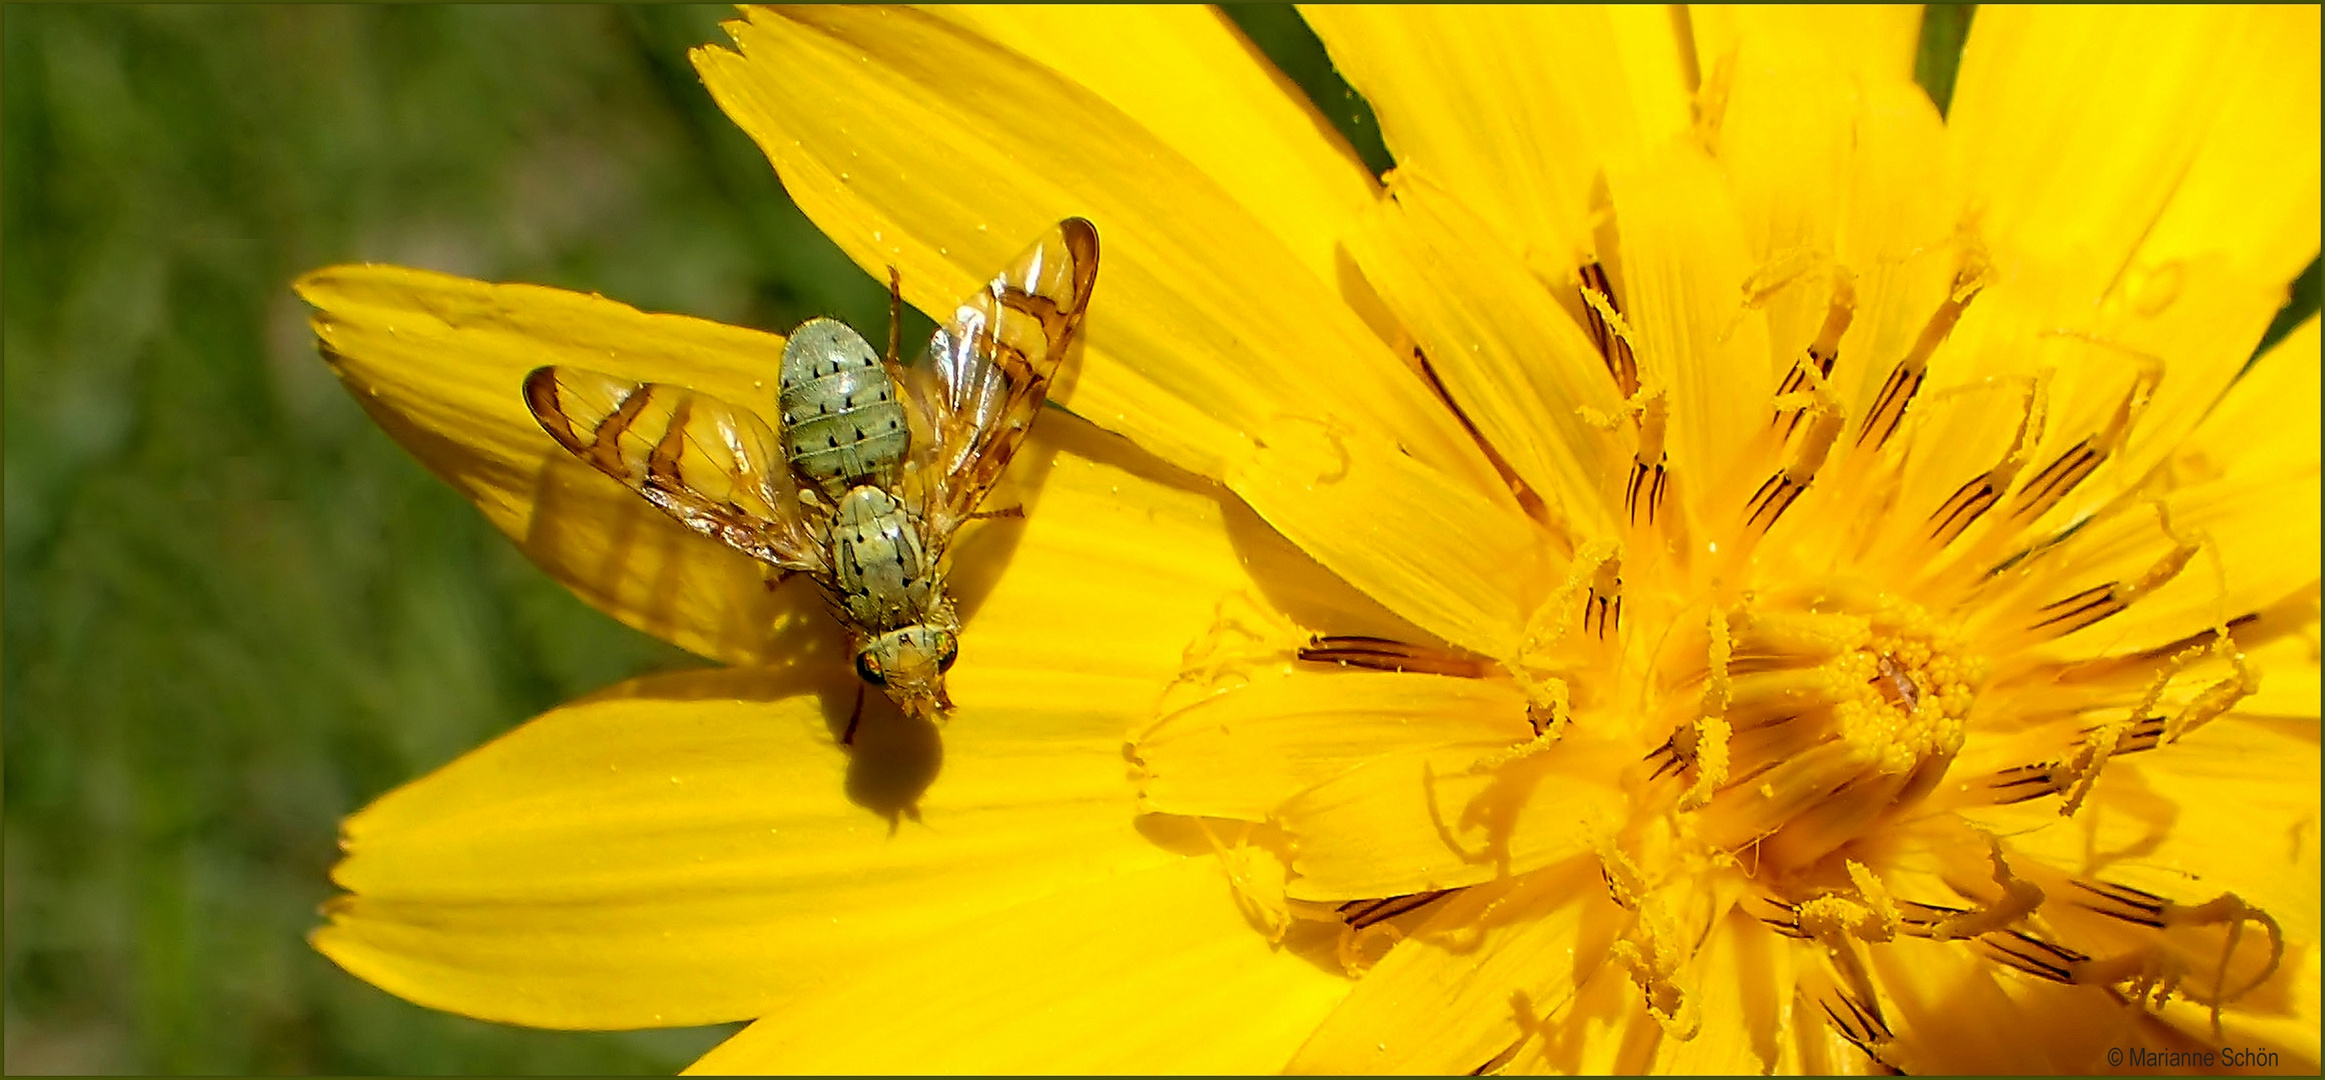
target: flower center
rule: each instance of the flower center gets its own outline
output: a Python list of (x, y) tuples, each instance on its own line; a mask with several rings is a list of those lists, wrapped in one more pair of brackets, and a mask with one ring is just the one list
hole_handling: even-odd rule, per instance
[[(1962, 637), (1915, 605), (1888, 594), (1805, 588), (1775, 598), (1757, 598), (1709, 619), (1701, 652), (1674, 650), (1659, 672), (1674, 732), (1657, 754), (1657, 775), (1677, 773), (1679, 810), (1693, 814), (1697, 836), (1749, 866), (1782, 870), (1813, 865), (1935, 787), (1963, 744), (1968, 713), (1985, 674), (1983, 660), (1964, 654)], [(1702, 687), (1699, 699), (1683, 692), (1691, 684)]]

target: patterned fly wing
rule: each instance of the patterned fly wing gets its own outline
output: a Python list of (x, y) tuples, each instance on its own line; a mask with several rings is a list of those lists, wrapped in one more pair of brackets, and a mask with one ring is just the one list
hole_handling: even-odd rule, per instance
[(935, 543), (942, 546), (996, 484), (1035, 419), (1079, 329), (1098, 269), (1099, 250), (1096, 230), (1086, 219), (1065, 219), (965, 301), (935, 333), (924, 356), (904, 373), (907, 389), (931, 438), (916, 439), (908, 463)]
[(536, 420), (566, 451), (637, 492), (685, 526), (776, 567), (828, 577), (822, 546), (804, 518), (793, 479), (775, 433), (753, 413), (710, 396), (670, 384), (644, 383), (573, 367), (541, 367), (524, 379), (524, 397)]

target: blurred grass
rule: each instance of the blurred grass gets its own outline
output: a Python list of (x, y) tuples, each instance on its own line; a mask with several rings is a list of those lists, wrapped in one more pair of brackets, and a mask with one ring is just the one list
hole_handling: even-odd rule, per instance
[[(5, 366), (5, 650), (0, 652), (0, 722), (5, 724), (5, 1070), (11, 1073), (598, 1073), (674, 1071), (731, 1029), (559, 1034), (484, 1024), (411, 1006), (342, 973), (307, 947), (343, 815), (559, 701), (635, 674), (697, 662), (590, 611), (518, 556), (476, 513), (369, 424), (316, 357), (289, 279), (331, 261), (372, 260), (598, 291), (630, 303), (782, 331), (814, 313), (880, 327), (886, 298), (790, 205), (758, 150), (713, 108), (683, 53), (714, 39), (724, 7), (7, 7), (0, 10), (0, 297)], [(1230, 13), (1379, 172), (1391, 165), (1368, 106), (1339, 79), (1288, 5), (1244, 5)], [(1939, 46), (1924, 85), (1951, 85), (1950, 56)], [(2295, 303), (2316, 310), (2314, 264)]]

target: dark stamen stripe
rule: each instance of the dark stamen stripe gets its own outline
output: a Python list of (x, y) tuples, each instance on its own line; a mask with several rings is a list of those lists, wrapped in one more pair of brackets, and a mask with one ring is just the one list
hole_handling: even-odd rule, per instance
[(1894, 435), (1926, 377), (1927, 366), (1936, 349), (1945, 341), (1969, 304), (1982, 289), (1986, 266), (1983, 252), (1973, 250), (1956, 273), (1951, 294), (1936, 308), (1913, 346), (1892, 370), (1858, 434), (1857, 445), (1879, 449)]
[(1900, 920), (1906, 933), (1916, 937), (1930, 937), (1938, 926), (1965, 913), (1967, 909), (1943, 905), (1936, 905), (1913, 901), (1898, 901)]
[(1806, 485), (1795, 482), (1779, 470), (1760, 486), (1748, 504), (1749, 513), (1746, 524), (1747, 529), (1756, 529), (1763, 533), (1772, 528), (1781, 517), (1806, 489)]
[(1941, 545), (1950, 544), (1999, 501), (2000, 493), (1995, 489), (1990, 472), (1968, 481), (1930, 516), (1931, 538)]
[(1651, 466), (1634, 461), (1626, 489), (1626, 506), (1632, 523), (1638, 523), (1642, 491), (1646, 496), (1646, 522), (1650, 525), (1655, 523), (1659, 508), (1663, 501), (1668, 475), (1665, 458), (1660, 458)]
[[(1627, 398), (1637, 392), (1639, 384), (1635, 357), (1630, 346), (1586, 299), (1584, 305), (1587, 329), (1619, 391)], [(1612, 310), (1620, 315), (1622, 307), (1601, 264), (1595, 260), (1582, 266), (1579, 272), (1583, 288), (1597, 292)]]
[(1359, 930), (1422, 908), (1458, 890), (1439, 890), (1430, 892), (1343, 903), (1336, 909), (1349, 927)]
[(2040, 516), (2071, 492), (2103, 463), (2107, 455), (2087, 438), (2067, 450), (2037, 473), (2020, 493), (2012, 513), (2013, 519), (2029, 519)]
[(2010, 805), (2065, 792), (2067, 785), (2059, 773), (2061, 763), (2053, 761), (2019, 766), (1999, 771), (1987, 780), (1995, 805)]
[(2077, 901), (2080, 905), (2100, 914), (2122, 921), (2151, 928), (2162, 928), (2165, 924), (2162, 914), (2167, 904), (2162, 898), (2131, 887), (2104, 882), (2093, 882), (2073, 878), (2071, 884), (2093, 896), (2096, 900)]
[(1926, 371), (1908, 368), (1902, 364), (1893, 370), (1883, 386), (1873, 408), (1859, 432), (1857, 445), (1863, 447), (1869, 442), (1872, 448), (1880, 448), (1893, 435), (1926, 377)]
[(1412, 355), (1416, 367), (1441, 404), (1453, 414), (1496, 470), (1526, 513), (1537, 521), (1546, 524), (1553, 524), (1547, 504), (1517, 472), (1502, 453), (1479, 430), (1463, 409), (1453, 398), (1424, 352), (1416, 347)]
[[(2160, 742), (2166, 722), (2164, 717), (2158, 715), (2144, 717), (2135, 722), (2120, 738), (2114, 754), (2119, 755), (2154, 749)], [(2080, 729), (2080, 733), (2087, 736), (2099, 731), (2103, 725), (2093, 724)]]
[(2089, 960), (2087, 955), (2035, 936), (2024, 931), (2012, 929), (1985, 934), (1976, 939), (1990, 958), (2031, 975), (2063, 984), (2073, 984), (2073, 967)]
[(1667, 739), (1642, 760), (1657, 761), (1657, 767), (1649, 780), (1659, 780), (1668, 773), (1675, 773), (1683, 769), (1688, 763), (1676, 744), (1676, 736)]
[(2037, 610), (2037, 615), (2045, 615), (2030, 626), (2029, 631), (2049, 630), (2051, 636), (2062, 636), (2085, 628), (2128, 608), (2129, 604), (2117, 596), (2117, 584), (2109, 584), (2089, 588), (2062, 600), (2047, 604)]
[(1300, 660), (1392, 672), (1414, 672), (1480, 679), (1490, 671), (1491, 661), (1370, 636), (1318, 636), (1296, 653)]
[(1583, 623), (1585, 631), (1600, 640), (1605, 640), (1610, 633), (1619, 628), (1622, 598), (1619, 593), (1610, 598), (1600, 595), (1594, 587), (1584, 601)]

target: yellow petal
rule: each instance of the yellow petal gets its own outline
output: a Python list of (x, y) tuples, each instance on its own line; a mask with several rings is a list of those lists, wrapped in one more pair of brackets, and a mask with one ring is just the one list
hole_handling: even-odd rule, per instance
[(1270, 416), (1292, 407), (1398, 437), (1414, 455), (1480, 488), (1499, 483), (1488, 461), (1378, 336), (1258, 215), (1171, 147), (1091, 91), (1001, 46), (923, 13), (834, 7), (752, 12), (748, 23), (727, 24), (742, 50), (699, 48), (694, 60), (720, 106), (757, 140), (806, 214), (863, 267), (900, 267), (905, 295), (924, 310), (947, 310), (1040, 230), (1071, 214), (1096, 223), (1104, 254), (1080, 372), (1052, 394), (1080, 414), (1185, 468), (1214, 477)]
[(1644, 165), (1610, 170), (1610, 184), (1621, 235), (1624, 314), (1638, 335), (1643, 390), (1659, 383), (1670, 392), (1670, 457), (1682, 492), (1698, 509), (1729, 492), (1738, 504), (1759, 480), (1731, 479), (1742, 468), (1743, 446), (1767, 429), (1775, 378), (1765, 319), (1745, 306), (1741, 286), (1753, 271), (1737, 215), (1716, 165), (1697, 148), (1677, 142), (1655, 151)]
[(711, 673), (650, 682), (557, 711), (379, 802), (348, 823), (350, 853), (336, 879), (355, 895), (339, 900), (317, 946), (366, 979), (415, 1001), (472, 1015), (552, 1027), (644, 1027), (761, 1016), (818, 985), (827, 973), (1112, 870), (1171, 860), (1133, 827), (1135, 796), (1122, 755), (1124, 731), (1144, 721), (1193, 640), (1210, 631), (1226, 598), (1262, 605), (1243, 559), (1330, 611), (1320, 570), (1301, 578), (1283, 541), (1246, 539), (1213, 489), (1178, 476), (1178, 488), (1089, 456), (1139, 454), (1069, 415), (1048, 416), (1011, 472), (1028, 517), (983, 524), (955, 549), (955, 584), (967, 622), (950, 688), (958, 707), (941, 731), (905, 721), (873, 693), (851, 758), (832, 745), (859, 696), (854, 675), (839, 657), (809, 656), (784, 671)]
[(1529, 1028), (1563, 1008), (1603, 960), (1622, 913), (1608, 898), (1596, 861), (1586, 856), (1509, 881), (1482, 885), (1441, 902), (1427, 922), (1367, 972), (1345, 1002), (1319, 1026), (1290, 1066), (1291, 1071), (1325, 1073), (1469, 1073), (1497, 1057), (1523, 1037)]
[(1326, 423), (1286, 418), (1265, 429), (1258, 448), (1225, 478), (1269, 523), (1335, 573), (1404, 618), (1447, 641), (1496, 658), (1512, 655), (1527, 614), (1519, 599), (1529, 593), (1539, 572), (1540, 531), (1506, 499), (1489, 500), (1366, 432), (1338, 429)]
[[(1981, 230), (1994, 250), (2000, 277), (2035, 271), (2073, 282), (2080, 297), (2097, 298), (2116, 280), (2199, 157), (2223, 108), (2249, 79), (2278, 82), (2265, 38), (2248, 27), (2252, 12), (2237, 7), (2155, 7), (2104, 9), (2065, 7), (1999, 7), (1982, 10), (1970, 28), (1949, 117), (1959, 169), (1982, 212)], [(2313, 193), (2316, 171), (2315, 156), (2276, 158), (2307, 174)], [(2313, 196), (2308, 210), (2307, 241), (2314, 252), (2316, 221)], [(2259, 133), (2249, 129), (2225, 133), (2232, 140)], [(2290, 223), (2266, 222), (2255, 227), (2269, 230)]]
[[(2304, 718), (2314, 720), (2319, 717), (2321, 704), (2319, 655), (2316, 648), (2317, 624), (2312, 621), (2305, 633), (2292, 635), (2245, 650), (2245, 660), (2259, 676), (2259, 689), (2236, 703), (2236, 711), (2243, 715), (2266, 718)], [(2307, 591), (2312, 605), (2316, 602), (2318, 586), (2313, 583)]]
[(1083, 85), (1187, 159), (1280, 238), (1320, 281), (1336, 281), (1339, 234), (1378, 199), (1378, 185), (1330, 123), (1215, 9), (1186, 6), (974, 5), (940, 9), (940, 14)]
[(1491, 225), (1468, 211), (1420, 165), (1406, 165), (1396, 171), (1396, 195), (1349, 242), (1350, 255), (1420, 345), (1432, 369), (1481, 435), (1545, 502), (1572, 542), (1614, 533), (1616, 449), (1607, 431), (1588, 422), (1586, 410), (1606, 419), (1620, 415), (1622, 398), (1600, 355), (1579, 326), (1528, 271)]
[(1610, 828), (1623, 819), (1627, 799), (1611, 779), (1639, 758), (1631, 742), (1582, 739), (1570, 733), (1566, 739), (1516, 760), (1497, 763), (1509, 747), (1453, 746), (1386, 753), (1310, 788), (1280, 805), (1274, 818), (1294, 840), (1293, 878), (1286, 894), (1303, 899), (1337, 901), (1405, 895), (1481, 883), (1546, 866), (1589, 845), (1594, 830)]
[[(838, 971), (817, 992), (761, 1019), (688, 1070), (699, 1073), (1257, 1073), (1278, 1070), (1309, 1030), (1349, 991), (1349, 981), (1291, 950), (1274, 948), (1242, 918), (1215, 859), (1201, 856), (1089, 880), (1075, 888), (985, 916), (940, 940), (882, 951), (883, 960)], [(931, 893), (931, 906), (947, 906), (951, 897)]]
[(2267, 352), (2256, 359), (2177, 449), (2176, 467), (2186, 475), (2200, 477), (2239, 473), (2258, 476), (2319, 459), (2320, 427), (2320, 319), (2313, 314)]
[(1507, 245), (1549, 282), (1559, 284), (1596, 249), (1589, 222), (1592, 188), (1605, 164), (1686, 127), (1685, 87), (1678, 85), (1668, 21), (1657, 35), (1651, 23), (1618, 33), (1607, 12), (1592, 6), (1548, 6), (1414, 8), (1364, 5), (1303, 8), (1338, 68), (1378, 115), (1385, 143), (1400, 165), (1418, 166), (1449, 186), (1460, 201), (1507, 231)]
[(536, 365), (569, 364), (643, 380), (677, 382), (741, 404), (773, 408), (772, 381), (783, 338), (676, 315), (647, 314), (600, 297), (526, 285), (496, 285), (394, 266), (336, 266), (309, 274), (296, 284), (301, 296), (320, 310), (313, 321), (326, 355), (353, 395), (391, 436), (474, 503), (533, 560), (592, 604), (622, 621), (702, 655), (737, 664), (773, 662), (822, 645), (831, 632), (818, 597), (802, 581), (771, 592), (767, 567), (680, 526), (640, 497), (571, 457), (545, 434), (523, 404), (520, 381)]
[(1282, 800), (1376, 756), (1408, 749), (1467, 744), (1481, 752), (1523, 741), (1531, 735), (1522, 694), (1507, 683), (1411, 673), (1334, 671), (1298, 668), (1257, 676), (1246, 686), (1215, 694), (1166, 715), (1136, 741), (1135, 751), (1143, 766), (1142, 795), (1148, 808), (1169, 813), (1263, 821)]
[(1912, 79), (1922, 17), (1920, 5), (1687, 5), (1700, 68), (1708, 74), (1729, 54), (1779, 48), (1856, 81), (1908, 82)]
[(2155, 266), (2216, 251), (2248, 277), (2272, 283), (2288, 283), (2319, 251), (2320, 222), (2320, 14), (2315, 4), (2254, 7), (2230, 55), (2232, 82), (2218, 114), (2203, 133), (2203, 144), (2172, 192), (2170, 204), (2141, 241), (2137, 263)]
[(1022, 671), (1009, 700), (983, 694), (940, 735), (887, 714), (868, 718), (853, 759), (831, 744), (855, 697), (847, 671), (825, 674), (700, 673), (649, 680), (614, 697), (560, 708), (349, 818), (337, 882), (353, 894), (333, 902), (315, 945), (356, 975), (420, 1004), (482, 1018), (557, 1028), (623, 1028), (694, 1024), (763, 1016), (868, 956), (914, 947), (976, 920), (1106, 874), (1170, 859), (1134, 831), (1119, 755), (1119, 719)]

